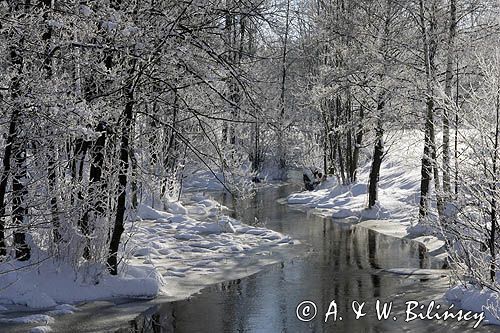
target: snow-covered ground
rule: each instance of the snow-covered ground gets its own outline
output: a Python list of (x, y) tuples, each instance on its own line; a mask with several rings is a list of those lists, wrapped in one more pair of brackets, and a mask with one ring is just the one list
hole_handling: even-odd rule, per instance
[(317, 190), (292, 194), (288, 198), (288, 204), (299, 204), (316, 209), (318, 213), (340, 219), (366, 220), (373, 219), (395, 220), (402, 224), (410, 226), (416, 223), (419, 196), (420, 174), (420, 163), (423, 143), (421, 135), (416, 135), (415, 131), (400, 134), (405, 140), (387, 140), (386, 154), (383, 161), (380, 172), (378, 199), (377, 206), (370, 210), (366, 209), (368, 204), (367, 187), (370, 169), (370, 162), (364, 165), (358, 169), (358, 182), (345, 186), (337, 186), (337, 181), (333, 179), (327, 180)]
[[(391, 132), (386, 141), (386, 154), (383, 160), (380, 172), (378, 198), (376, 206), (367, 210), (368, 202), (367, 186), (370, 172), (370, 161), (358, 169), (358, 181), (353, 184), (344, 186), (338, 184), (337, 180), (330, 179), (321, 184), (316, 190), (291, 194), (287, 199), (288, 204), (306, 208), (317, 214), (324, 216), (330, 216), (340, 222), (353, 222), (381, 233), (400, 238), (405, 238), (420, 242), (426, 246), (428, 253), (438, 259), (445, 259), (447, 255), (445, 248), (445, 243), (430, 226), (418, 221), (418, 204), (420, 189), (420, 168), (423, 149), (423, 133), (413, 130)], [(473, 287), (455, 286), (445, 295), (446, 299), (461, 308), (473, 311), (485, 311), (486, 321), (492, 324), (500, 324), (500, 294), (487, 290), (479, 290)], [(428, 271), (418, 271), (395, 269), (392, 273), (403, 274), (441, 274), (442, 272), (434, 270)]]
[[(210, 284), (243, 277), (254, 273), (266, 266), (279, 260), (271, 254), (298, 242), (284, 235), (262, 227), (246, 225), (227, 216), (229, 210), (200, 193), (191, 193), (184, 199), (184, 204), (177, 202), (165, 203), (161, 210), (144, 205), (138, 207), (136, 219), (127, 223), (122, 240), (122, 254), (125, 259), (120, 265), (119, 276), (111, 276), (102, 266), (82, 264), (76, 271), (71, 264), (55, 260), (42, 251), (35, 251), (31, 259), (25, 262), (12, 261), (0, 264), (0, 305), (0, 323), (29, 323), (35, 325), (32, 332), (48, 332), (57, 315), (70, 314), (78, 310), (73, 304), (89, 301), (118, 298), (132, 298), (149, 299), (157, 297), (168, 300), (185, 298)], [(10, 311), (22, 309), (39, 310), (37, 314), (30, 314), (14, 317), (1, 314)]]
[(184, 176), (183, 187), (188, 191), (201, 191), (220, 190), (224, 190), (224, 186), (222, 182), (224, 181), (224, 176), (221, 172), (215, 171), (211, 172), (211, 171), (195, 169), (197, 170), (186, 171)]
[(500, 325), (500, 294), (492, 291), (486, 288), (482, 289), (478, 289), (477, 287), (470, 285), (465, 286), (461, 285), (457, 285), (449, 290), (445, 295), (446, 299), (460, 308), (476, 312), (484, 311), (485, 319), (485, 323), (493, 325)]
[[(227, 216), (227, 209), (215, 201), (197, 193), (186, 198), (185, 206), (179, 203), (171, 203), (166, 211), (159, 211), (147, 206), (140, 206), (138, 212), (139, 219), (129, 225), (128, 233), (132, 236), (126, 247), (126, 252), (131, 254), (130, 267), (143, 267), (147, 269), (153, 269), (162, 276), (165, 284), (162, 290), (166, 295), (178, 298), (186, 297), (198, 290), (191, 290), (185, 286), (208, 284), (230, 279), (237, 275), (241, 277), (240, 267), (248, 274), (276, 260), (268, 256), (274, 248), (299, 243), (286, 236), (274, 231), (261, 227), (247, 225)], [(250, 255), (254, 269), (239, 263)]]
[[(405, 237), (423, 243), (435, 257), (444, 258), (444, 242), (434, 235), (431, 228), (418, 222), (418, 207), (420, 188), (420, 172), (421, 156), (423, 149), (423, 134), (417, 131), (399, 131), (391, 134), (386, 142), (386, 151), (381, 167), (379, 180), (378, 201), (372, 209), (367, 209), (368, 203), (368, 181), (371, 164), (370, 160), (358, 169), (357, 182), (349, 185), (339, 185), (337, 179), (329, 179), (322, 183), (315, 191), (305, 191), (289, 195), (287, 199), (288, 204), (309, 208), (316, 214), (333, 218), (342, 221), (359, 223), (363, 226), (387, 235), (401, 238)], [(371, 150), (367, 153), (371, 155)]]

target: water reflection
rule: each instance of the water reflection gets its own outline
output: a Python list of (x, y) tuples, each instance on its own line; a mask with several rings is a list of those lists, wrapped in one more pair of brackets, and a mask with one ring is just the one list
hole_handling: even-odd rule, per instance
[[(284, 196), (294, 188), (285, 187), (263, 190), (253, 198), (244, 202), (236, 202), (228, 195), (217, 198), (229, 207), (235, 207), (234, 216), (249, 224), (255, 223), (256, 219), (270, 228), (287, 234), (313, 245), (313, 251), (310, 255), (273, 266), (259, 273), (244, 279), (222, 283), (206, 289), (188, 300), (164, 304), (152, 310), (150, 314), (143, 317), (148, 327), (142, 331), (161, 332), (367, 332), (434, 332), (456, 328), (462, 331), (472, 330), (472, 324), (460, 324), (425, 321), (404, 322), (403, 313), (406, 301), (414, 299), (424, 302), (437, 298), (446, 287), (447, 280), (421, 282), (417, 279), (385, 273), (383, 268), (439, 268), (426, 254), (423, 247), (414, 242), (399, 240), (369, 230), (331, 221), (290, 209), (286, 206), (274, 204), (276, 199)], [(317, 303), (318, 316), (310, 322), (301, 322), (295, 317), (296, 306), (305, 299)], [(375, 302), (377, 298), (385, 302), (394, 301), (393, 314), (400, 319), (378, 320), (375, 316)], [(322, 322), (332, 300), (335, 300), (342, 320)], [(365, 302), (366, 316), (357, 321), (350, 305), (354, 301)]]

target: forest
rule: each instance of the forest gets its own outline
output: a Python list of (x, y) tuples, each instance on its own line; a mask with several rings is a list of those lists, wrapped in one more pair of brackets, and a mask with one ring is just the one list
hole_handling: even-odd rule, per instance
[(235, 197), (251, 196), (257, 183), (286, 180), (291, 171), (314, 167), (341, 188), (358, 184), (361, 166), (369, 169), (364, 210), (377, 210), (382, 195), (379, 184), (388, 156), (397, 144), (420, 135), (418, 175), (419, 185), (415, 198), (414, 222), (444, 241), (456, 280), (500, 293), (500, 4), (494, 0), (106, 0), (0, 0), (0, 261), (9, 265), (53, 260), (63, 262), (77, 270), (89, 266), (116, 276), (125, 260), (127, 225), (146, 204), (152, 207), (181, 200), (187, 185), (201, 175), (216, 181)]

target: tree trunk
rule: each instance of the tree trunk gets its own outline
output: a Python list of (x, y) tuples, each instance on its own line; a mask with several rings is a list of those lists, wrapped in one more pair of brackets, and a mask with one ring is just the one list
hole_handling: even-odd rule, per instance
[(260, 170), (261, 159), (260, 144), (260, 128), (257, 116), (254, 124), (253, 127), (253, 140), (252, 167), (252, 171), (257, 172)]
[(325, 125), (323, 137), (323, 171), (324, 175), (328, 175), (329, 168), (328, 167), (328, 141), (329, 136), (328, 132), (328, 127)]
[[(129, 158), (130, 140), (130, 136), (133, 130), (132, 125), (133, 117), (134, 93), (133, 82), (130, 82), (125, 89), (126, 91), (127, 102), (121, 118), (122, 120), (122, 127), (120, 147), (120, 170), (118, 178), (119, 185), (115, 221), (109, 248), (109, 256), (107, 261), (109, 270), (112, 275), (118, 275), (118, 262), (117, 257), (121, 236), (124, 230), (124, 220), (126, 208), (126, 191), (128, 179)], [(131, 79), (134, 71), (133, 67), (130, 74)]]
[(378, 118), (376, 132), (376, 142), (374, 147), (374, 151), (370, 173), (369, 178), (369, 203), (368, 208), (372, 208), (376, 203), (378, 199), (378, 183), (380, 174), (380, 170), (384, 152), (384, 144), (383, 137), (384, 133), (383, 124), (383, 112), (385, 105), (385, 101), (384, 92), (379, 94), (377, 109)]
[[(347, 180), (346, 173), (344, 153), (343, 154), (341, 140), (340, 138), (342, 134), (337, 130), (335, 134), (335, 144), (337, 149), (338, 155), (337, 154), (339, 167), (340, 177), (343, 185), (347, 184)], [(337, 94), (335, 101), (335, 110), (336, 114), (335, 119), (334, 128), (338, 129), (340, 124), (342, 120), (342, 101), (341, 97)]]
[(27, 175), (26, 166), (26, 151), (25, 144), (16, 140), (14, 143), (13, 151), (14, 171), (12, 178), (12, 219), (14, 227), (14, 243), (16, 258), (19, 260), (28, 260), (30, 257), (30, 250), (26, 241), (26, 223), (25, 218), (27, 215), (26, 201), (27, 192), (25, 184)]
[(3, 168), (0, 180), (0, 255), (6, 255), (5, 232), (5, 216), (6, 212), (5, 199), (5, 193), (6, 195), (8, 181), (11, 169), (11, 163), (13, 143), (17, 138), (17, 125), (19, 114), (19, 109), (15, 108), (12, 113), (10, 122), (9, 127), (9, 132), (7, 137), (3, 160)]
[[(50, 196), (50, 207), (52, 218), (52, 228), (53, 242), (56, 249), (58, 249), (58, 245), (61, 240), (60, 225), (58, 204), (57, 195), (57, 148), (52, 146), (49, 150), (47, 167), (48, 181), (48, 185)], [(49, 11), (46, 10), (43, 15), (47, 26), (46, 30), (42, 36), (42, 38), (47, 44), (45, 53), (44, 68), (46, 73), (46, 77), (49, 83), (53, 75), (52, 56), (52, 52), (50, 42), (52, 35), (52, 27), (47, 23), (49, 19), (48, 15)], [(43, 0), (43, 4), (46, 9), (51, 8), (52, 6), (52, 0)], [(50, 133), (52, 137), (54, 135)]]
[(58, 244), (61, 240), (60, 225), (58, 204), (57, 195), (57, 170), (56, 157), (51, 155), (56, 155), (57, 153), (55, 149), (51, 149), (49, 152), (47, 169), (48, 171), (48, 184), (50, 194), (51, 194), (50, 201), (51, 215), (52, 213), (53, 240), (54, 244), (58, 249)]
[(364, 111), (363, 106), (360, 106), (360, 109), (359, 122), (356, 134), (354, 150), (353, 149), (352, 167), (353, 169), (351, 170), (352, 180), (354, 183), (357, 179), (357, 168), (359, 163), (359, 159), (360, 151), (362, 144), (364, 132), (363, 126), (364, 116)]
[(353, 115), (351, 103), (351, 97), (349, 92), (348, 95), (345, 107), (346, 114), (346, 118), (348, 125), (348, 129), (346, 137), (346, 145), (347, 163), (347, 167), (348, 179), (349, 183), (354, 183), (354, 173), (356, 169), (353, 159), (354, 159), (355, 140), (353, 132), (352, 119), (353, 121)]
[(491, 208), (490, 211), (491, 224), (489, 244), (490, 252), (490, 278), (492, 282), (495, 282), (496, 274), (496, 229), (498, 223), (496, 213), (497, 215), (497, 185), (498, 179), (497, 170), (499, 141), (500, 129), (500, 94), (497, 94), (496, 99), (496, 122), (495, 135), (493, 156), (493, 160), (492, 181), (490, 185), (491, 198), (490, 203)]
[(451, 92), (452, 88), (453, 70), (453, 55), (454, 51), (453, 46), (456, 33), (456, 0), (450, 0), (450, 21), (448, 38), (447, 43), (447, 59), (445, 79), (445, 94), (447, 98), (445, 107), (443, 111), (443, 191), (447, 197), (451, 191), (450, 170), (450, 111), (452, 108), (452, 96)]
[[(15, 104), (10, 126), (9, 133), (10, 146), (11, 150), (8, 155), (13, 160), (12, 187), (12, 219), (14, 227), (14, 239), (15, 255), (18, 260), (28, 260), (30, 257), (30, 249), (26, 243), (25, 236), (26, 227), (24, 219), (26, 215), (25, 198), (27, 194), (24, 182), (26, 182), (26, 151), (25, 142), (22, 142), (19, 133), (21, 114), (20, 108), (22, 107), (18, 101), (20, 94), (21, 76), (23, 68), (23, 58), (19, 47), (12, 45), (10, 57), (13, 65), (18, 66), (17, 75), (12, 79), (11, 92), (11, 97)], [(22, 38), (19, 44), (23, 45), (24, 42)]]
[(178, 98), (178, 92), (176, 88), (174, 88), (174, 94), (172, 114), (172, 120), (169, 138), (165, 153), (164, 165), (165, 169), (169, 172), (173, 171), (177, 162), (178, 148), (177, 129), (177, 125), (179, 109)]
[(138, 186), (137, 182), (138, 166), (137, 159), (135, 158), (135, 154), (133, 150), (130, 151), (131, 173), (131, 208), (135, 210), (138, 206), (139, 201), (138, 198)]
[(380, 134), (377, 134), (377, 143), (375, 144), (374, 151), (373, 159), (370, 173), (369, 178), (369, 203), (368, 208), (372, 208), (376, 203), (378, 199), (378, 183), (380, 174), (380, 170), (383, 157), (384, 148), (383, 141)]
[[(76, 195), (76, 199), (72, 194), (71, 200), (72, 204), (77, 207), (83, 206), (84, 199), (80, 184), (83, 178), (83, 168), (84, 164), (85, 156), (88, 150), (89, 142), (81, 138), (77, 138), (75, 141), (75, 147), (73, 151), (73, 155), (71, 165), (71, 171), (72, 179), (74, 183), (78, 189)], [(89, 237), (88, 220), (88, 212), (84, 210), (83, 214), (78, 222), (78, 226), (82, 233), (85, 238)], [(84, 252), (84, 257), (88, 259), (87, 252), (88, 248), (86, 246)]]
[(342, 184), (346, 184), (345, 167), (344, 160), (341, 147), (340, 141), (337, 134), (336, 143), (337, 141), (338, 155), (339, 169), (340, 175), (342, 182)]
[[(425, 16), (425, 12), (423, 0), (419, 0), (419, 12), (423, 45), (424, 62), (426, 78), (426, 108), (425, 125), (424, 148), (421, 170), (421, 184), (419, 210), (419, 217), (421, 218), (427, 215), (430, 207), (429, 202), (429, 197), (430, 183), (432, 176), (432, 172), (434, 171), (436, 190), (439, 189), (439, 174), (435, 159), (436, 155), (434, 121), (434, 104), (433, 89), (432, 85), (434, 80), (435, 71), (434, 64), (434, 59), (437, 44), (434, 38), (434, 34), (436, 27), (435, 12), (433, 12), (431, 18), (427, 20)], [(441, 214), (442, 207), (439, 197), (441, 193), (436, 192), (438, 206), (438, 210)], [(430, 21), (430, 30), (427, 29), (427, 21)]]
[[(368, 207), (371, 208), (375, 205), (378, 199), (378, 183), (380, 176), (380, 170), (384, 153), (384, 130), (383, 126), (384, 122), (384, 110), (389, 93), (382, 87), (377, 96), (377, 116), (376, 139), (374, 147), (374, 151), (369, 178), (369, 189), (368, 187), (369, 200)], [(379, 76), (380, 81), (383, 86), (387, 73), (387, 67), (389, 47), (388, 43), (390, 35), (390, 25), (392, 17), (392, 0), (387, 0), (385, 10), (383, 33), (380, 44), (380, 50), (383, 55), (383, 69)]]
[[(102, 181), (102, 176), (104, 161), (104, 152), (106, 143), (107, 129), (108, 131), (107, 124), (102, 121), (97, 125), (96, 130), (100, 135), (96, 140), (91, 150), (91, 162), (89, 174), (89, 190), (90, 194), (96, 190), (94, 189), (104, 190), (107, 184)], [(100, 195), (95, 202), (95, 209), (98, 213), (103, 214), (105, 201)]]
[(281, 83), (280, 96), (280, 108), (277, 138), (278, 144), (278, 152), (279, 166), (283, 171), (286, 166), (286, 156), (284, 144), (284, 138), (283, 138), (285, 130), (284, 126), (285, 116), (285, 107), (286, 109), (285, 100), (286, 85), (287, 71), (287, 61), (289, 25), (290, 0), (287, 0), (286, 6), (285, 23), (285, 32), (283, 38), (282, 63)]
[(384, 138), (383, 115), (385, 104), (385, 95), (383, 92), (378, 95), (377, 112), (378, 117), (377, 122), (375, 145), (373, 153), (372, 165), (370, 171), (370, 175), (368, 187), (368, 208), (372, 208), (378, 200), (378, 181), (380, 177), (380, 168), (382, 164), (382, 160), (384, 155)]
[(427, 109), (425, 129), (424, 146), (424, 150), (422, 159), (421, 170), (421, 182), (419, 210), (419, 217), (424, 217), (427, 215), (429, 207), (429, 192), (430, 186), (431, 174), (433, 167), (432, 156), (434, 155), (432, 152), (433, 148), (433, 144), (432, 140), (434, 131), (433, 118), (433, 101), (431, 97), (428, 97), (426, 104)]
[[(178, 122), (179, 107), (178, 98), (178, 92), (176, 87), (173, 91), (174, 95), (173, 106), (172, 119), (168, 142), (165, 150), (164, 167), (168, 175), (172, 175), (175, 171), (175, 169), (179, 156), (179, 141), (177, 137), (178, 126), (177, 122)], [(169, 185), (170, 185), (169, 179), (166, 178), (162, 180), (161, 187), (161, 195), (164, 195), (170, 191)]]
[(93, 229), (93, 227), (89, 225), (89, 215), (91, 214), (93, 220), (98, 220), (98, 218), (104, 215), (105, 207), (104, 191), (107, 185), (102, 180), (102, 170), (104, 162), (104, 151), (105, 147), (107, 126), (105, 122), (101, 121), (96, 128), (96, 132), (100, 133), (99, 137), (96, 140), (91, 148), (91, 162), (89, 174), (89, 186), (88, 191), (90, 203), (91, 206), (88, 209), (84, 214), (80, 222), (80, 228), (85, 239), (85, 244), (83, 256), (87, 260), (91, 259), (90, 235)]
[(455, 184), (454, 188), (455, 198), (456, 196), (457, 198), (459, 189), (458, 184), (459, 167), (458, 154), (458, 137), (459, 115), (459, 102), (458, 98), (459, 88), (458, 63), (458, 60), (456, 66), (456, 88), (455, 105), (456, 109), (455, 116), (455, 126), (454, 147), (454, 151), (455, 173)]
[[(238, 8), (239, 4), (233, 0), (228, 0), (226, 3), (226, 8), (224, 34), (226, 54), (226, 60), (228, 65), (226, 81), (227, 87), (227, 107), (231, 120), (235, 120), (238, 115), (238, 111), (241, 98), (238, 79), (240, 67), (240, 62), (242, 55), (241, 45), (244, 32), (244, 27), (237, 28), (237, 16), (233, 11), (241, 12), (241, 8)], [(232, 145), (236, 145), (236, 133), (235, 124), (228, 121), (224, 121), (222, 131), (223, 142), (228, 143)], [(240, 45), (238, 45), (238, 32), (240, 35)], [(241, 23), (241, 16), (240, 18), (240, 25)]]

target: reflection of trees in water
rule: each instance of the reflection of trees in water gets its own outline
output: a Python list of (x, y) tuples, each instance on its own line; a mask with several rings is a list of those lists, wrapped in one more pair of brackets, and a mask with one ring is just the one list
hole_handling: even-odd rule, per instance
[[(403, 278), (381, 272), (382, 268), (409, 267), (426, 267), (430, 265), (425, 252), (417, 243), (393, 238), (362, 227), (353, 227), (288, 209), (286, 205), (280, 205), (275, 202), (277, 198), (287, 196), (286, 188), (269, 188), (246, 200), (234, 200), (228, 193), (221, 195), (222, 203), (233, 210), (235, 217), (249, 224), (254, 220), (268, 221), (268, 227), (306, 241), (314, 246), (314, 253), (305, 258), (291, 260), (279, 265), (275, 265), (256, 275), (236, 281), (223, 283), (210, 291), (206, 291), (190, 300), (174, 303), (177, 310), (167, 315), (176, 315), (177, 324), (181, 331), (191, 332), (201, 329), (212, 332), (229, 332), (266, 330), (279, 332), (284, 330), (303, 331), (342, 330), (370, 332), (380, 332), (384, 329), (372, 316), (366, 320), (355, 320), (351, 308), (352, 300), (368, 301), (371, 310), (376, 298), (393, 297), (395, 290), (408, 282)], [(305, 299), (315, 301), (318, 307), (318, 317), (308, 324), (300, 323), (295, 317), (295, 306)], [(324, 314), (334, 298), (344, 321), (324, 324)]]

